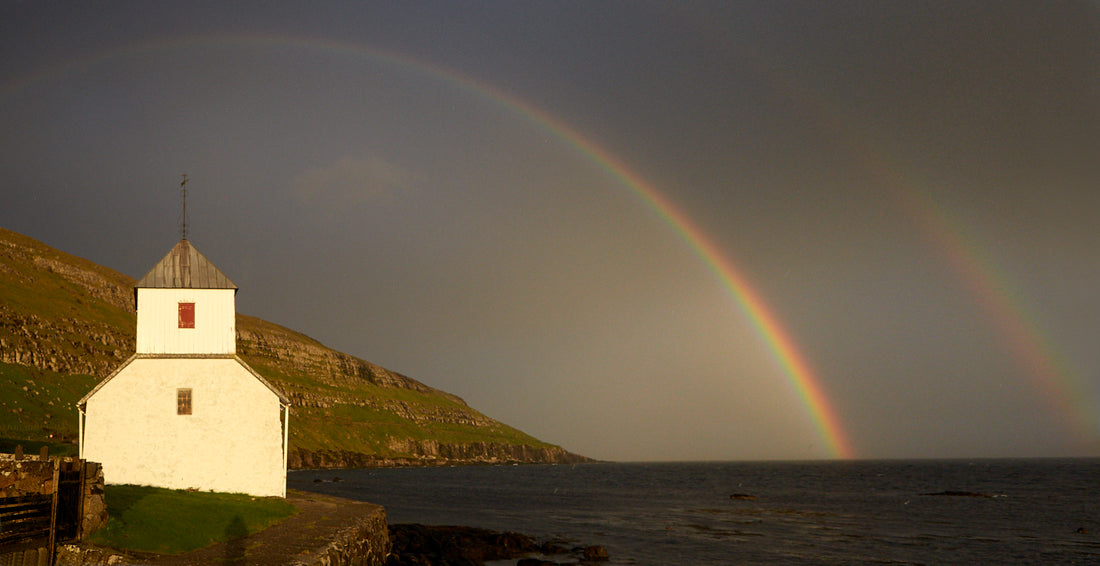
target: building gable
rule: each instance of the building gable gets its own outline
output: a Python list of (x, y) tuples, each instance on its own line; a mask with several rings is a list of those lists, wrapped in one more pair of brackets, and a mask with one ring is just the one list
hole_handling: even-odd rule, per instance
[(263, 377), (236, 355), (215, 355), (193, 356), (167, 355), (150, 355), (134, 354), (109, 375), (101, 381), (77, 403), (78, 408), (84, 408), (89, 400), (110, 381), (127, 368), (134, 360), (150, 358), (177, 359), (183, 358), (206, 359), (228, 358), (235, 360), (257, 380), (265, 387), (277, 396), (281, 404), (289, 406), (290, 402), (288, 397), (279, 389)]
[(182, 489), (197, 489), (281, 496), (285, 495), (289, 410), (285, 397), (236, 356), (134, 356), (80, 401), (81, 425), (80, 449), (82, 456), (103, 463), (108, 484), (128, 483)]

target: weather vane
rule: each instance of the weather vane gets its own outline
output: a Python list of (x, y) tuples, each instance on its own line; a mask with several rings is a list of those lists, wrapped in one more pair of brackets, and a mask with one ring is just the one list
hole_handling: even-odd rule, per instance
[(180, 231), (182, 240), (187, 240), (187, 210), (186, 203), (187, 195), (186, 184), (188, 180), (187, 174), (182, 174), (182, 180), (180, 184), (181, 210)]

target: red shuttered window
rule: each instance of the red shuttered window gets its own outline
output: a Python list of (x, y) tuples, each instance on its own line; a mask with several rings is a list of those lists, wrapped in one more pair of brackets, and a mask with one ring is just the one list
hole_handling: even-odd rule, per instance
[(187, 302), (180, 302), (178, 305), (178, 328), (195, 328), (195, 303)]

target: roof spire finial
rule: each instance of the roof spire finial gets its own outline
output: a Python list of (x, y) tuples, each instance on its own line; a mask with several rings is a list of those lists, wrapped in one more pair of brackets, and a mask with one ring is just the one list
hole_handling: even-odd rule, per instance
[(182, 206), (181, 213), (180, 228), (181, 240), (187, 240), (187, 210), (186, 203), (187, 195), (186, 184), (188, 180), (188, 176), (184, 173), (180, 184), (181, 206)]

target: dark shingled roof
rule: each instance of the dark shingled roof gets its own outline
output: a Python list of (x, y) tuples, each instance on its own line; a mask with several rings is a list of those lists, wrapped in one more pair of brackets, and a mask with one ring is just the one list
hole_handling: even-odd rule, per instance
[(239, 289), (234, 283), (186, 240), (182, 238), (169, 253), (135, 284), (135, 288), (182, 288), (205, 289)]

